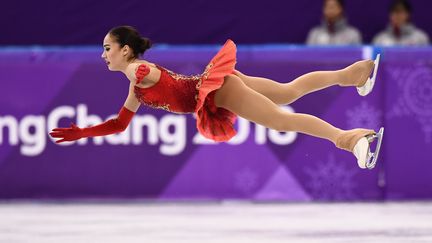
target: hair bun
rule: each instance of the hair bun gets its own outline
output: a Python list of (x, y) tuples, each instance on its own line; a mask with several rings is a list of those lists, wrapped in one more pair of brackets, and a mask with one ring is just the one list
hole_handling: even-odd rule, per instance
[(122, 48), (127, 45), (131, 48), (133, 52), (130, 58), (139, 58), (140, 55), (144, 54), (146, 50), (152, 46), (152, 42), (148, 38), (140, 36), (139, 32), (135, 28), (131, 26), (120, 26), (110, 29), (109, 33)]
[(152, 45), (152, 43), (149, 38), (143, 37), (142, 36), (142, 40), (140, 48), (143, 54), (147, 49), (150, 49)]

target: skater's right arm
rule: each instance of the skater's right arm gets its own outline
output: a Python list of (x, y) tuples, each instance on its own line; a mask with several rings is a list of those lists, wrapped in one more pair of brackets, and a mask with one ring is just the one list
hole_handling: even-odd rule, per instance
[(62, 138), (55, 143), (58, 143), (77, 140), (81, 138), (87, 137), (100, 136), (112, 134), (121, 132), (125, 130), (128, 126), (134, 115), (139, 108), (140, 104), (134, 94), (134, 83), (131, 82), (130, 84), (128, 96), (123, 106), (120, 110), (117, 117), (104, 122), (95, 126), (84, 128), (80, 128), (73, 123), (72, 122), (71, 127), (67, 128), (57, 128), (53, 129), (50, 135), (55, 138)]

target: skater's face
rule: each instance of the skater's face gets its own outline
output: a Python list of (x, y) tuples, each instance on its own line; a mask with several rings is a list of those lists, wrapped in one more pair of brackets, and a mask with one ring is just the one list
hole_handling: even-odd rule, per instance
[(328, 21), (334, 21), (341, 17), (343, 13), (343, 9), (342, 7), (337, 0), (325, 0), (324, 3), (323, 10), (324, 18)]
[(393, 11), (390, 14), (390, 21), (393, 27), (399, 27), (405, 24), (409, 21), (409, 12), (404, 9), (403, 7), (398, 7), (400, 8), (397, 8)]
[(107, 65), (109, 70), (113, 71), (117, 71), (122, 70), (123, 67), (128, 64), (129, 57), (131, 53), (131, 49), (126, 45), (122, 48), (119, 43), (115, 41), (115, 39), (109, 34), (107, 34), (104, 39), (103, 44), (104, 51), (103, 52), (101, 56), (103, 58)]

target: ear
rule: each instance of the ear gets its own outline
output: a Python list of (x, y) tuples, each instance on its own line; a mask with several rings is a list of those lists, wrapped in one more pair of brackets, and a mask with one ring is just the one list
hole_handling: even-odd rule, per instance
[(127, 45), (125, 45), (122, 49), (122, 54), (123, 56), (127, 56), (130, 52), (130, 47)]

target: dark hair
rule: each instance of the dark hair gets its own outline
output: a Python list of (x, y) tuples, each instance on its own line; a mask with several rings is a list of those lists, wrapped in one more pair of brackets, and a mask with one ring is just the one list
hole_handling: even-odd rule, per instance
[[(341, 7), (343, 10), (345, 7), (345, 1), (343, 0), (336, 0), (336, 1)], [(328, 1), (329, 0), (324, 0), (324, 3)]]
[(120, 45), (120, 47), (125, 47), (123, 46), (128, 45), (133, 51), (133, 56), (130, 57), (132, 58), (136, 58), (143, 54), (147, 50), (152, 46), (150, 39), (141, 36), (137, 30), (134, 27), (130, 26), (119, 26), (111, 29), (109, 32), (110, 35), (115, 38), (115, 39)]
[(390, 11), (391, 13), (397, 11), (395, 10), (399, 10), (401, 8), (406, 11), (406, 12), (411, 13), (412, 9), (410, 2), (407, 0), (395, 0), (391, 3), (390, 7)]

